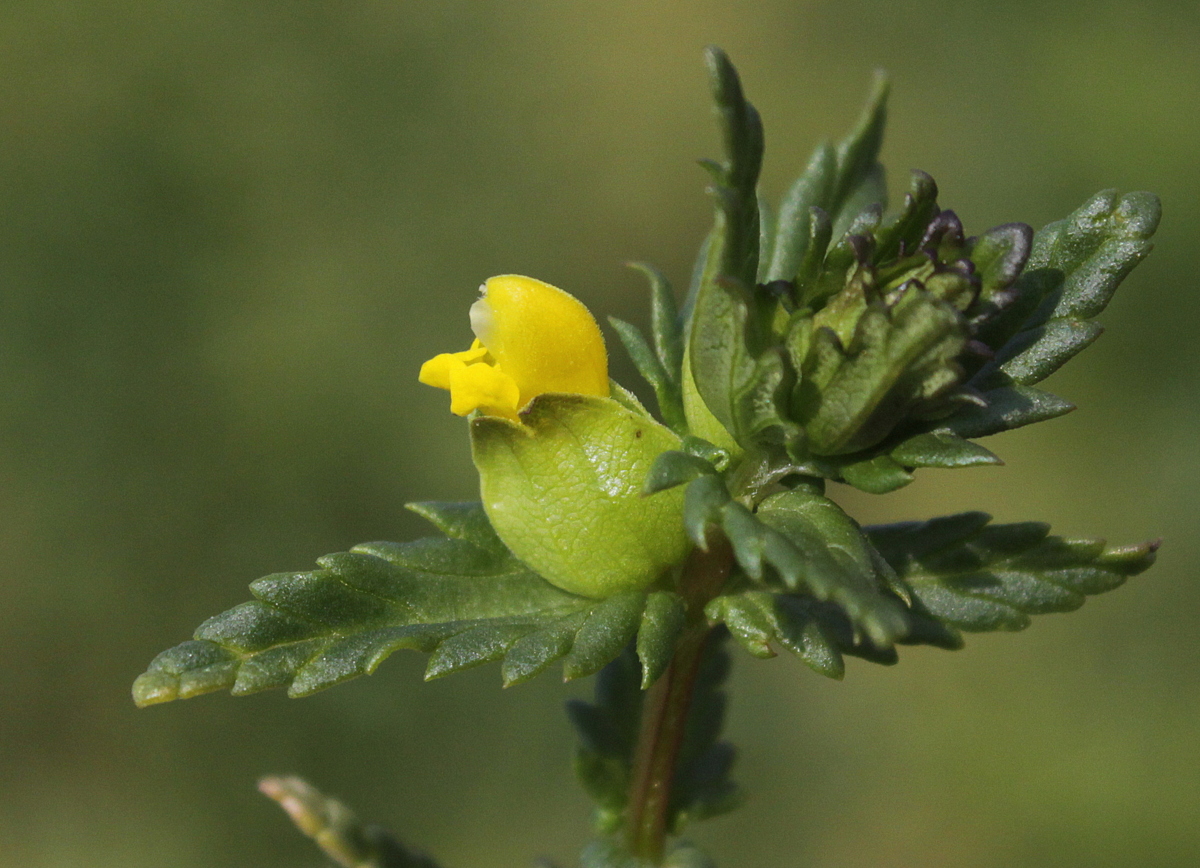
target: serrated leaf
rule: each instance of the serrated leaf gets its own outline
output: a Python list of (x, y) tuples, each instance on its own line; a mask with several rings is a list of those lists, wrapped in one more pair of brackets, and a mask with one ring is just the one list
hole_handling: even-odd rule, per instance
[(315, 842), (328, 857), (344, 868), (438, 868), (437, 863), (428, 856), (404, 845), (380, 827), (364, 824), (340, 801), (324, 795), (298, 777), (265, 777), (259, 783), (260, 792), (277, 802), (287, 813), (300, 831)]
[(985, 513), (967, 513), (923, 522), (911, 522), (864, 529), (874, 545), (913, 593), (915, 611), (955, 628), (972, 631), (1024, 629), (1031, 615), (1074, 610), (1083, 604), (1085, 597), (1115, 588), (1153, 563), (1158, 543), (1113, 548), (1098, 540), (1069, 540), (1048, 535), (1049, 526), (1039, 523), (989, 525)]
[(774, 594), (771, 598), (769, 611), (773, 619), (776, 638), (780, 645), (800, 657), (804, 663), (819, 674), (839, 680), (844, 677), (844, 662), (837, 638), (826, 626), (817, 614), (820, 610), (819, 604), (790, 595)]
[(1161, 204), (1156, 196), (1145, 191), (1120, 195), (1113, 189), (1097, 194), (1067, 219), (1052, 248), (1046, 251), (1045, 261), (1031, 262), (1029, 267), (1048, 267), (1063, 271), (1062, 288), (1043, 301), (1043, 311), (1034, 317), (1047, 320), (1064, 318), (1091, 319), (1102, 311), (1123, 279), (1152, 249), (1151, 240), (1161, 217)]
[(282, 686), (293, 696), (304, 696), (353, 677), (370, 673), (395, 650), (410, 649), (432, 654), (427, 675), (432, 678), (505, 657), (504, 680), (510, 684), (526, 680), (564, 656), (567, 678), (590, 674), (615, 657), (640, 628), (646, 595), (635, 591), (598, 602), (570, 594), (547, 583), (504, 550), (495, 551), (495, 537), (479, 505), (421, 504), (415, 509), (459, 536), (422, 539), (407, 543), (372, 543), (320, 559), (321, 570), (270, 576), (251, 584), (256, 598), (204, 622), (192, 640), (160, 654), (134, 685), (134, 701), (143, 706), (227, 688), (239, 695)]
[[(843, 655), (855, 656), (876, 664), (893, 665), (899, 660), (896, 649), (889, 645), (877, 645), (854, 627), (843, 608), (833, 603), (820, 602), (804, 594), (742, 590), (716, 598), (706, 611), (713, 621), (726, 623), (734, 637), (754, 655), (760, 657), (773, 656), (762, 652), (760, 647), (768, 645), (782, 647), (799, 656), (804, 663), (821, 675), (839, 680), (844, 677)], [(933, 617), (922, 609), (904, 608), (903, 615), (908, 624), (906, 633), (894, 641), (906, 645), (929, 645), (949, 650), (959, 649), (963, 643), (957, 630)], [(740, 637), (735, 626), (725, 619), (727, 613), (743, 620), (737, 627), (745, 631), (748, 623), (755, 628)], [(745, 613), (757, 609), (763, 617), (746, 618)]]
[[(716, 204), (714, 226), (705, 247), (705, 260), (688, 314), (690, 325), (684, 362), (683, 394), (690, 430), (719, 445), (727, 446), (719, 428), (733, 432), (735, 393), (753, 374), (752, 346), (748, 350), (746, 328), (753, 325), (751, 290), (757, 279), (760, 233), (756, 186), (762, 158), (762, 126), (756, 110), (745, 100), (735, 69), (721, 49), (709, 48), (706, 52), (714, 101), (725, 147), (725, 161), (713, 168), (714, 185), (711, 189)], [(703, 418), (705, 411), (712, 416), (716, 425)]]
[(1021, 385), (1032, 385), (1043, 380), (1096, 340), (1104, 329), (1097, 323), (1059, 319), (1020, 332), (1010, 341), (989, 365), (982, 369), (974, 382), (985, 385), (1010, 383)]
[(1161, 216), (1161, 203), (1152, 193), (1132, 193), (1121, 195), (1110, 189), (1097, 194), (1066, 219), (1049, 225), (1036, 234), (1025, 271), (1012, 287), (1018, 299), (1012, 307), (982, 329), (980, 337), (998, 350), (993, 361), (978, 372), (972, 382), (983, 389), (1011, 384), (1032, 385), (1050, 375), (1099, 336), (1099, 327), (1087, 322), (1101, 313), (1126, 275), (1152, 250), (1151, 240)]
[[(838, 506), (820, 494), (797, 489), (766, 497), (754, 513), (732, 500), (715, 507), (715, 519), (730, 542), (739, 567), (752, 579), (765, 582), (771, 574), (789, 590), (806, 592), (817, 599), (834, 602), (845, 610), (856, 628), (862, 630), (883, 648), (905, 633), (906, 625), (897, 603), (882, 591), (882, 578), (878, 575), (868, 545), (857, 525)], [(734, 635), (754, 653), (769, 657), (769, 648), (762, 639), (770, 629), (753, 611), (738, 609), (729, 614)]]
[(500, 659), (520, 639), (537, 628), (537, 623), (489, 623), (469, 628), (452, 636), (440, 644), (430, 656), (425, 675), (426, 680), (431, 680), (469, 668)]
[(768, 659), (776, 655), (770, 644), (777, 636), (770, 618), (750, 595), (751, 593), (766, 594), (766, 592), (747, 592), (740, 594), (719, 596), (709, 603), (705, 610), (710, 622), (725, 624), (733, 638), (750, 654), (761, 659)]
[(502, 667), (502, 678), (505, 687), (521, 683), (539, 674), (570, 651), (577, 634), (587, 617), (590, 610), (583, 610), (553, 621), (547, 625), (526, 634), (511, 645), (505, 655)]

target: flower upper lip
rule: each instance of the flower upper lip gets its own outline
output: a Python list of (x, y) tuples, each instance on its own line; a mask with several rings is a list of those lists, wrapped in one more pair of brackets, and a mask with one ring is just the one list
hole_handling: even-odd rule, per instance
[(440, 354), (422, 365), (420, 382), (451, 391), (451, 411), (460, 416), (476, 411), (516, 420), (518, 411), (540, 393), (559, 392), (605, 396), (609, 393), (606, 350), (600, 330), (588, 309), (573, 296), (545, 282), (519, 275), (502, 275), (488, 279), (481, 288), (483, 296), (471, 306), (470, 319), (476, 339), (471, 348), (461, 352)]

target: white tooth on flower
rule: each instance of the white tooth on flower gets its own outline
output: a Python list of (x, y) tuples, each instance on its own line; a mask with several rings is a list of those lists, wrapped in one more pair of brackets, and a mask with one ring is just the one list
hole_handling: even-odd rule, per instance
[(492, 308), (484, 296), (478, 300), (470, 307), (469, 314), (472, 331), (479, 340), (485, 347), (489, 345), (494, 323), (494, 318)]

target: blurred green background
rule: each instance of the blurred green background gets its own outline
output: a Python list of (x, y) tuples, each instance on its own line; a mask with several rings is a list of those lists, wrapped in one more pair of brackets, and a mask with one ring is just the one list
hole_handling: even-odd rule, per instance
[[(825, 682), (794, 660), (738, 661), (731, 724), (750, 801), (742, 811), (693, 830), (727, 867), (1195, 866), (1200, 852), (1200, 709), (1194, 493), (1200, 483), (1200, 301), (1191, 264), (1200, 217), (1200, 19), (1192, 2), (691, 2), (115, 2), (7, 0), (0, 9), (0, 865), (37, 866), (319, 866), (321, 857), (253, 787), (260, 773), (299, 773), (459, 868), (526, 865), (539, 853), (571, 860), (587, 832), (587, 805), (569, 777), (572, 743), (559, 704), (589, 689), (549, 677), (503, 692), (495, 666), (424, 685), (418, 655), (398, 654), (376, 674), (307, 700), (219, 695), (136, 712), (127, 689), (155, 653), (186, 638), (202, 619), (245, 599), (248, 581), (362, 541), (423, 533), (405, 501), (472, 497), (464, 424), (446, 412), (446, 396), (415, 383), (420, 361), (468, 342), (466, 308), (487, 275), (526, 272), (571, 290), (599, 313), (646, 321), (645, 287), (623, 260), (652, 260), (682, 285), (711, 214), (695, 159), (717, 151), (700, 49), (717, 42), (730, 52), (767, 123), (766, 191), (777, 197), (819, 138), (841, 135), (854, 119), (876, 65), (895, 78), (886, 160), (897, 192), (911, 167), (929, 170), (970, 231), (1018, 219), (1041, 227), (1105, 186), (1158, 191), (1166, 212), (1157, 247), (1106, 313), (1107, 336), (1048, 385), (1081, 406), (1073, 416), (989, 441), (1009, 467), (925, 474), (889, 498), (842, 497), (867, 522), (984, 507), (1003, 520), (1045, 519), (1063, 534), (1166, 540), (1157, 568), (1073, 615), (1041, 618), (1026, 634), (972, 637), (963, 653), (910, 649), (894, 670), (853, 662), (844, 683)], [(635, 381), (623, 358), (614, 374)]]

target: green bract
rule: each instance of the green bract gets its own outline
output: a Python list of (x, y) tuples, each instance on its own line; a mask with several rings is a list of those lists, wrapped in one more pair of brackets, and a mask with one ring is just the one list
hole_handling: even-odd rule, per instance
[(494, 529), (511, 551), (553, 585), (582, 596), (601, 598), (623, 591), (639, 590), (651, 585), (682, 560), (689, 546), (681, 522), (682, 491), (674, 490), (643, 497), (642, 488), (650, 467), (659, 455), (678, 446), (680, 438), (651, 418), (612, 399), (581, 395), (549, 394), (534, 399), (516, 423), (499, 417), (479, 416), (471, 421), (472, 454), (480, 476), (481, 500)]

